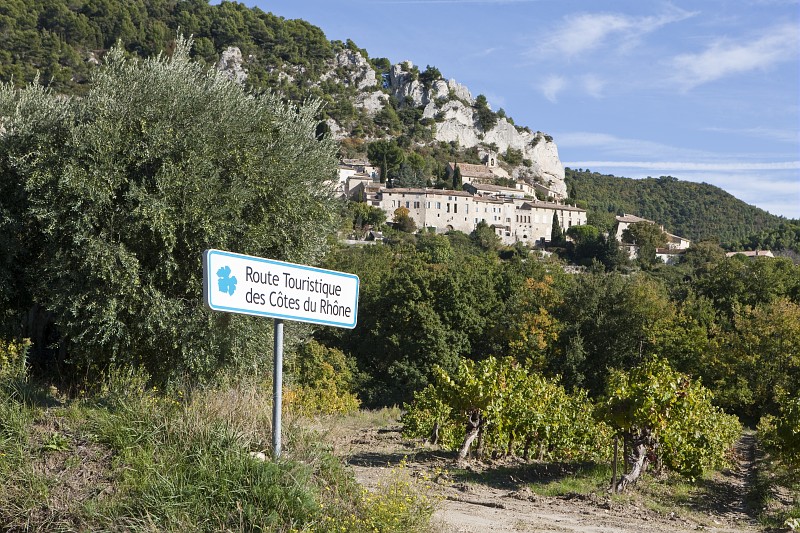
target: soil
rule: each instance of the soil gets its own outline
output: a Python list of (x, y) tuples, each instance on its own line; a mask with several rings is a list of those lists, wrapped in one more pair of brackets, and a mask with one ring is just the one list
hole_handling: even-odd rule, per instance
[(720, 533), (760, 531), (749, 501), (755, 461), (755, 437), (745, 433), (737, 447), (732, 467), (713, 476), (691, 493), (684, 504), (667, 506), (665, 511), (655, 511), (645, 498), (636, 498), (637, 486), (632, 487), (624, 497), (613, 497), (605, 491), (551, 497), (538, 495), (530, 490), (530, 484), (538, 480), (569, 475), (569, 467), (564, 465), (525, 462), (518, 459), (490, 464), (472, 462), (464, 469), (454, 469), (455, 454), (403, 437), (398, 423), (389, 422), (383, 426), (333, 428), (329, 434), (335, 453), (343, 457), (352, 468), (358, 481), (368, 488), (374, 488), (387, 476), (393, 467), (403, 462), (412, 475), (434, 480), (442, 501), (433, 519), (436, 530), (453, 533), (536, 532), (586, 532), (599, 533), (678, 532), (703, 531)]

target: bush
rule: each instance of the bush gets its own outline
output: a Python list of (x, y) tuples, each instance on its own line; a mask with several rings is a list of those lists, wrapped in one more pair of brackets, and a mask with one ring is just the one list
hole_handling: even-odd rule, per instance
[(499, 359), (491, 357), (480, 362), (462, 359), (456, 372), (448, 373), (437, 367), (435, 382), (415, 394), (413, 402), (404, 406), (406, 412), (401, 419), (406, 436), (428, 438), (437, 424), (439, 441), (444, 448), (454, 450), (460, 447), (464, 439), (467, 419), (477, 412), (479, 416), (485, 457), (493, 453), (522, 455), (527, 458), (535, 445), (541, 458), (547, 457), (552, 460), (571, 460), (579, 457), (595, 459), (607, 457), (610, 434), (605, 424), (596, 422), (593, 416), (594, 407), (584, 391), (569, 393), (556, 381), (548, 379), (538, 374), (531, 368), (519, 364), (512, 358)]
[(719, 468), (726, 464), (729, 450), (733, 447), (741, 432), (741, 425), (736, 417), (727, 414), (712, 404), (713, 394), (698, 382), (672, 369), (666, 360), (651, 358), (628, 372), (613, 370), (608, 381), (606, 406), (609, 422), (629, 440), (642, 432), (649, 432), (654, 437), (649, 451), (663, 459), (664, 464), (687, 477), (696, 478), (709, 469)]
[[(88, 94), (80, 99), (65, 98), (33, 86), (18, 91), (9, 85), (0, 85), (0, 111), (5, 132), (0, 138), (0, 213), (0, 255), (10, 267), (0, 274), (0, 303), (11, 302), (15, 315), (7, 319), (10, 325), (36, 305), (51, 314), (70, 361), (69, 373), (95, 377), (112, 362), (142, 366), (159, 381), (178, 376), (208, 378), (221, 367), (256, 366), (262, 345), (270, 345), (271, 322), (248, 317), (213, 314), (202, 306), (202, 251), (210, 247), (294, 262), (315, 262), (327, 246), (327, 239), (339, 226), (339, 209), (327, 182), (335, 173), (336, 145), (330, 138), (315, 139), (317, 103), (298, 108), (284, 104), (276, 94), (249, 94), (232, 81), (189, 60), (190, 43), (179, 38), (174, 54), (141, 61), (126, 59), (121, 49), (111, 49)], [(45, 346), (32, 346), (38, 356), (45, 354)]]
[(800, 471), (800, 396), (792, 397), (784, 393), (778, 395), (779, 411), (778, 416), (766, 415), (759, 421), (757, 428), (760, 439), (767, 449), (777, 455), (788, 467), (796, 472)]
[(284, 398), (286, 406), (303, 414), (346, 414), (358, 409), (360, 402), (352, 390), (354, 378), (355, 363), (340, 350), (323, 346), (316, 341), (311, 340), (300, 347), (293, 359), (293, 364), (288, 365), (288, 371), (294, 378), (293, 386), (286, 388)]
[(27, 355), (30, 345), (30, 339), (25, 339), (18, 341), (6, 341), (0, 338), (0, 383), (8, 380), (23, 379), (26, 375), (26, 367)]

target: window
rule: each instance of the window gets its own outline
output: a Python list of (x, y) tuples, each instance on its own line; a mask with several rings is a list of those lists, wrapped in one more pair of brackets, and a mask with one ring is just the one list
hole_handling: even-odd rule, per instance
[(420, 207), (420, 202), (416, 201), (414, 203), (414, 208), (417, 209)]
[(450, 211), (450, 205), (449, 201), (446, 205), (446, 212), (449, 213)]
[(410, 202), (408, 201), (405, 202), (405, 207), (408, 208), (410, 207)]
[(453, 212), (456, 213), (457, 213), (457, 203), (454, 203), (453, 208), (454, 206), (454, 208)]
[(441, 209), (441, 202), (436, 202), (436, 209)]

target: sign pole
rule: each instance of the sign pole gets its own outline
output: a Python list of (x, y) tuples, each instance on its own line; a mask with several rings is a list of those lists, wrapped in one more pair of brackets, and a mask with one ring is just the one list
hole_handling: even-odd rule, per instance
[(279, 459), (281, 452), (282, 377), (284, 332), (284, 320), (293, 320), (315, 324), (354, 329), (357, 322), (358, 298), (360, 281), (357, 275), (208, 248), (203, 254), (203, 301), (210, 310), (274, 318), (273, 429), (272, 443), (274, 460)]
[(274, 458), (279, 459), (281, 451), (281, 429), (282, 393), (282, 374), (283, 352), (283, 320), (275, 318), (274, 321), (274, 362), (273, 385), (273, 434), (272, 439)]

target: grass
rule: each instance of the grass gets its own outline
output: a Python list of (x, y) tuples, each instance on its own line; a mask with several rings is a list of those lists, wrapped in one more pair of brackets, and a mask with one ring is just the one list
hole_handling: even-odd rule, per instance
[[(242, 384), (221, 389), (168, 392), (146, 388), (147, 378), (129, 370), (121, 370), (94, 393), (75, 399), (57, 398), (50, 390), (21, 382), (0, 381), (0, 530), (7, 531), (219, 531), (322, 532), (345, 531), (426, 531), (435, 503), (424, 483), (412, 478), (401, 466), (376, 491), (366, 492), (315, 431), (289, 423), (285, 429), (285, 451), (279, 461), (256, 459), (250, 452), (267, 452), (271, 447), (271, 391), (257, 384)], [(392, 415), (369, 413), (359, 416), (371, 420)]]
[(612, 471), (610, 465), (591, 463), (567, 465), (564, 474), (550, 480), (546, 479), (534, 481), (529, 486), (532, 492), (544, 496), (561, 496), (573, 494), (588, 495), (594, 493), (605, 493), (610, 486)]

